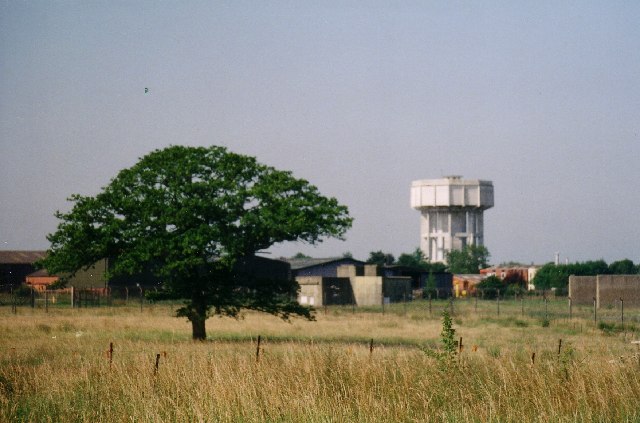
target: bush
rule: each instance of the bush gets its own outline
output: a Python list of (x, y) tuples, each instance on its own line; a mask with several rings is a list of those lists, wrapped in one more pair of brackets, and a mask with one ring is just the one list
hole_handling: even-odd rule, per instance
[(498, 277), (494, 276), (489, 276), (477, 285), (477, 289), (483, 293), (483, 298), (488, 299), (495, 299), (498, 295), (499, 292), (504, 295), (505, 291), (505, 285)]

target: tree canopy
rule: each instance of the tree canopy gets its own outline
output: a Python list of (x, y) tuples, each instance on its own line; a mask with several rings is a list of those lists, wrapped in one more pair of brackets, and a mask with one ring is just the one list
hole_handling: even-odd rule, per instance
[(608, 265), (603, 259), (565, 264), (560, 264), (548, 263), (543, 266), (537, 271), (533, 281), (536, 288), (544, 290), (552, 288), (561, 289), (567, 288), (569, 275), (584, 276), (590, 276), (612, 274), (636, 274), (640, 273), (640, 265), (636, 266), (631, 260), (625, 259), (613, 262)]
[(461, 250), (452, 250), (447, 253), (447, 261), (449, 270), (451, 273), (462, 274), (478, 274), (481, 268), (487, 268), (490, 254), (486, 247), (479, 245), (467, 245)]
[(298, 286), (294, 281), (260, 280), (245, 272), (237, 272), (238, 265), (258, 251), (284, 241), (299, 241), (315, 244), (327, 237), (342, 238), (352, 223), (347, 207), (338, 203), (337, 199), (321, 196), (316, 187), (286, 171), (281, 171), (259, 163), (252, 157), (232, 153), (221, 147), (195, 147), (173, 146), (147, 154), (130, 168), (122, 170), (95, 196), (72, 195), (69, 200), (74, 204), (68, 213), (57, 212), (56, 217), (61, 220), (55, 233), (48, 236), (51, 245), (43, 265), (52, 273), (75, 272), (107, 257), (114, 260), (110, 276), (135, 273), (149, 267), (163, 282), (166, 295), (186, 299), (178, 314), (191, 320), (194, 339), (204, 339), (206, 335), (204, 322), (210, 314), (235, 316), (243, 309), (259, 310), (286, 318), (293, 314), (311, 318), (311, 310), (298, 304), (295, 298)]
[(366, 262), (370, 264), (375, 264), (379, 266), (389, 265), (394, 264), (395, 258), (392, 254), (388, 253), (384, 253), (381, 249), (377, 251), (371, 251), (369, 257)]

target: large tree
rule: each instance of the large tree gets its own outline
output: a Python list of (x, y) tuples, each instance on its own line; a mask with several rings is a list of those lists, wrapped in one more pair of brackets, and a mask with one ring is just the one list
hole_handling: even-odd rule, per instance
[(326, 237), (342, 238), (352, 222), (347, 209), (335, 199), (322, 196), (316, 187), (286, 171), (281, 171), (257, 162), (255, 158), (232, 153), (221, 147), (194, 147), (173, 146), (144, 155), (132, 168), (122, 170), (96, 197), (75, 195), (69, 199), (74, 205), (68, 213), (57, 212), (56, 217), (61, 220), (56, 232), (48, 236), (51, 246), (43, 265), (52, 273), (68, 272), (72, 274), (108, 256), (114, 263), (109, 276), (136, 273), (149, 268), (164, 282), (164, 295), (185, 299), (184, 305), (177, 313), (192, 322), (193, 339), (206, 339), (205, 320), (212, 314), (235, 316), (244, 309), (264, 311), (286, 319), (293, 314), (312, 318), (310, 309), (296, 303), (297, 282), (285, 280), (258, 279), (249, 272), (242, 271), (244, 263), (258, 251), (283, 241), (299, 241), (316, 244)]

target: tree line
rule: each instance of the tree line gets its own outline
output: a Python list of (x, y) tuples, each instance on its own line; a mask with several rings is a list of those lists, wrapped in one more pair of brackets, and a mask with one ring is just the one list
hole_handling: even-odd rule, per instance
[(371, 251), (367, 263), (383, 266), (397, 265), (411, 267), (434, 273), (445, 272), (449, 272), (459, 274), (476, 274), (480, 273), (480, 269), (488, 267), (488, 262), (490, 254), (486, 247), (477, 245), (469, 245), (460, 250), (455, 250), (447, 252), (446, 257), (447, 264), (439, 262), (432, 262), (426, 258), (420, 248), (416, 248), (413, 252), (407, 253), (403, 253), (396, 259), (392, 254), (381, 251)]
[(609, 275), (615, 275), (626, 274), (631, 275), (640, 274), (640, 264), (634, 264), (633, 260), (625, 259), (608, 264), (603, 259), (565, 264), (558, 264), (550, 263), (546, 264), (538, 270), (534, 278), (533, 283), (538, 290), (546, 290), (554, 288), (561, 291), (567, 291), (569, 275), (584, 276)]

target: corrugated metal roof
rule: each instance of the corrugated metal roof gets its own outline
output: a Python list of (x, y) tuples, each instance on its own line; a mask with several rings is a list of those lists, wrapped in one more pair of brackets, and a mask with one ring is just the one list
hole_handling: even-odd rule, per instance
[(331, 258), (281, 258), (280, 260), (287, 262), (291, 265), (291, 270), (296, 270), (319, 265), (324, 264), (330, 263), (342, 260), (351, 260), (355, 263), (360, 263), (364, 264), (365, 263), (355, 259), (351, 259), (347, 257), (333, 257)]
[(0, 251), (0, 264), (32, 264), (41, 259), (46, 255), (46, 251), (6, 251)]
[(41, 269), (34, 272), (26, 276), (29, 278), (32, 277), (57, 277), (57, 275), (50, 275), (46, 269)]

